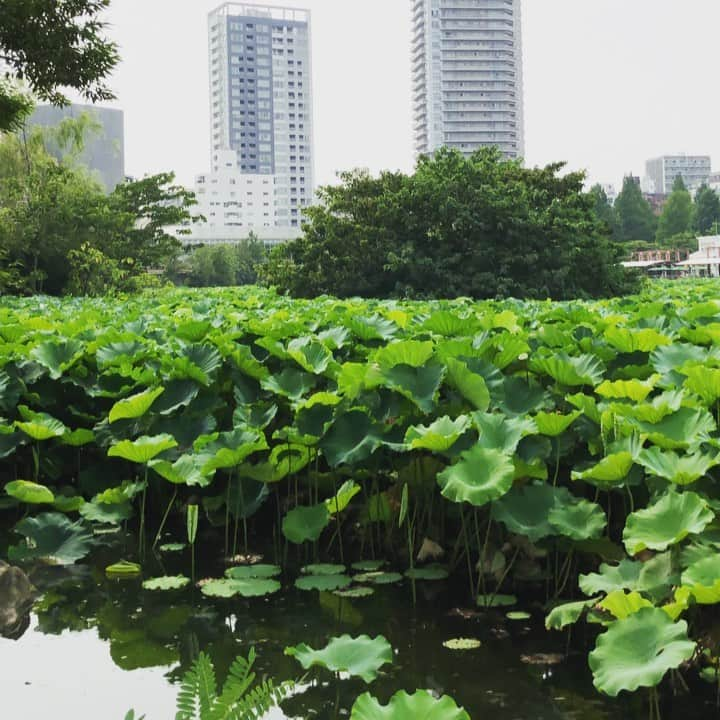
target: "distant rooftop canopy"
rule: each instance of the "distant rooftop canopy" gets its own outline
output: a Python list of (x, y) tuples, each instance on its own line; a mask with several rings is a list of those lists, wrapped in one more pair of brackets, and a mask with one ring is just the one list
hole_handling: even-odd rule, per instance
[(260, 5), (246, 3), (228, 2), (218, 7), (209, 14), (212, 16), (246, 16), (276, 19), (285, 21), (306, 22), (310, 21), (310, 11), (296, 8)]

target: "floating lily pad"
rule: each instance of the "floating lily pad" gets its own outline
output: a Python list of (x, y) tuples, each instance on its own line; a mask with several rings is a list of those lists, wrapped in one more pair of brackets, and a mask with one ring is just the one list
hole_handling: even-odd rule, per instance
[(216, 579), (210, 580), (202, 585), (201, 592), (208, 597), (229, 598), (237, 596), (246, 597), (257, 597), (264, 596), (278, 592), (281, 588), (281, 584), (275, 580), (263, 578), (249, 578), (245, 579)]
[(525, 611), (513, 611), (506, 613), (507, 620), (516, 621), (523, 621), (528, 620), (532, 617), (531, 614)]
[(352, 582), (352, 578), (347, 575), (337, 574), (339, 575), (311, 575), (300, 577), (295, 581), (295, 585), (298, 589), (307, 590), (332, 591), (348, 587)]
[(372, 588), (363, 586), (357, 586), (351, 588), (338, 590), (334, 591), (334, 594), (340, 597), (350, 599), (367, 597), (373, 595), (375, 591)]
[(228, 568), (225, 572), (226, 577), (232, 579), (271, 578), (280, 575), (282, 571), (279, 566), (266, 564), (258, 564), (254, 565), (240, 565)]
[(498, 594), (492, 595), (488, 594), (486, 595), (479, 595), (477, 598), (477, 605), (480, 607), (488, 608), (510, 606), (515, 605), (518, 601), (516, 595)]
[(352, 569), (357, 571), (364, 572), (376, 572), (380, 570), (387, 562), (383, 560), (368, 560), (357, 562), (352, 564)]
[(142, 569), (139, 564), (124, 560), (122, 560), (106, 567), (105, 572), (107, 577), (116, 579), (131, 578), (135, 578), (140, 576)]
[(455, 638), (443, 642), (443, 646), (448, 649), (456, 651), (460, 651), (473, 650), (481, 647), (482, 643), (480, 640), (473, 638)]
[(408, 694), (404, 691), (394, 694), (387, 706), (381, 705), (379, 701), (368, 693), (361, 695), (354, 703), (349, 720), (470, 720), (470, 716), (463, 708), (459, 707), (451, 697), (447, 696), (436, 697), (426, 690), (418, 690), (412, 694)]
[(147, 590), (156, 591), (165, 591), (181, 589), (190, 584), (190, 579), (184, 576), (161, 576), (163, 577), (152, 578), (147, 580), (142, 583), (142, 587)]
[(320, 563), (318, 564), (313, 564), (305, 566), (301, 569), (302, 573), (310, 575), (343, 575), (346, 571), (346, 566), (337, 564), (324, 564)]
[(370, 572), (356, 575), (354, 578), (355, 581), (361, 583), (369, 583), (377, 585), (393, 584), (401, 581), (403, 577), (400, 573), (394, 572)]
[(188, 545), (184, 543), (165, 543), (167, 544), (160, 545), (158, 549), (164, 553), (174, 553), (183, 551)]

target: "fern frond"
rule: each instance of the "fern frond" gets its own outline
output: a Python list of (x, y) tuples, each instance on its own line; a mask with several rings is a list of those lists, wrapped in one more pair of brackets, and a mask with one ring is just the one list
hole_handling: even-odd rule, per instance
[(208, 655), (201, 652), (196, 661), (198, 673), (198, 695), (200, 711), (200, 718), (203, 720), (208, 717), (216, 701), (217, 687), (215, 672), (212, 661)]
[(223, 686), (222, 693), (218, 698), (215, 707), (207, 720), (226, 720), (236, 703), (244, 696), (255, 680), (255, 673), (251, 671), (255, 660), (255, 651), (252, 647), (246, 659), (239, 655), (231, 665), (228, 676)]
[(197, 661), (195, 661), (188, 671), (184, 675), (181, 682), (176, 702), (176, 715), (175, 720), (197, 720), (199, 711), (198, 706), (198, 692), (199, 686), (197, 666)]
[(242, 698), (238, 702), (227, 717), (227, 720), (260, 720), (270, 709), (278, 704), (288, 696), (294, 688), (294, 682), (285, 682), (277, 685), (270, 679), (259, 684), (251, 690)]
[(209, 714), (215, 702), (217, 692), (214, 668), (211, 659), (206, 654), (201, 652), (191, 667), (183, 677), (177, 699), (177, 707), (176, 720), (204, 720)]

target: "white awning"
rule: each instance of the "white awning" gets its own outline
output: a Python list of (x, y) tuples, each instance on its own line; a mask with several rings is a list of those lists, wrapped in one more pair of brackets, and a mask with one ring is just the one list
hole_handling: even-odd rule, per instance
[(624, 267), (629, 268), (647, 268), (652, 266), (659, 265), (671, 264), (670, 261), (648, 260), (642, 261), (626, 261), (621, 263)]
[(701, 266), (716, 265), (720, 265), (720, 257), (710, 258), (692, 258), (692, 257), (687, 260), (677, 263), (682, 266)]

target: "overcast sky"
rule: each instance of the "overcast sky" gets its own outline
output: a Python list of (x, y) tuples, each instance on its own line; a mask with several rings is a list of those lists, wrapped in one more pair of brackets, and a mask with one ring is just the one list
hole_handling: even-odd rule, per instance
[[(645, 160), (656, 155), (680, 152), (710, 154), (720, 171), (720, 151), (717, 34), (720, 23), (720, 1), (708, 0), (523, 0), (526, 160), (530, 166), (563, 160), (573, 169), (586, 169), (592, 180), (619, 184), (624, 173), (643, 174)], [(318, 183), (332, 182), (337, 171), (357, 167), (410, 170), (413, 164), (410, 98), (410, 0), (288, 0), (276, 4), (312, 10), (316, 171)], [(134, 176), (174, 169), (181, 183), (192, 184), (194, 175), (209, 169), (209, 117), (207, 51), (207, 13), (222, 3), (217, 0), (112, 0), (109, 34), (119, 43), (123, 60), (111, 81), (118, 98), (112, 105), (125, 110), (126, 172)]]

